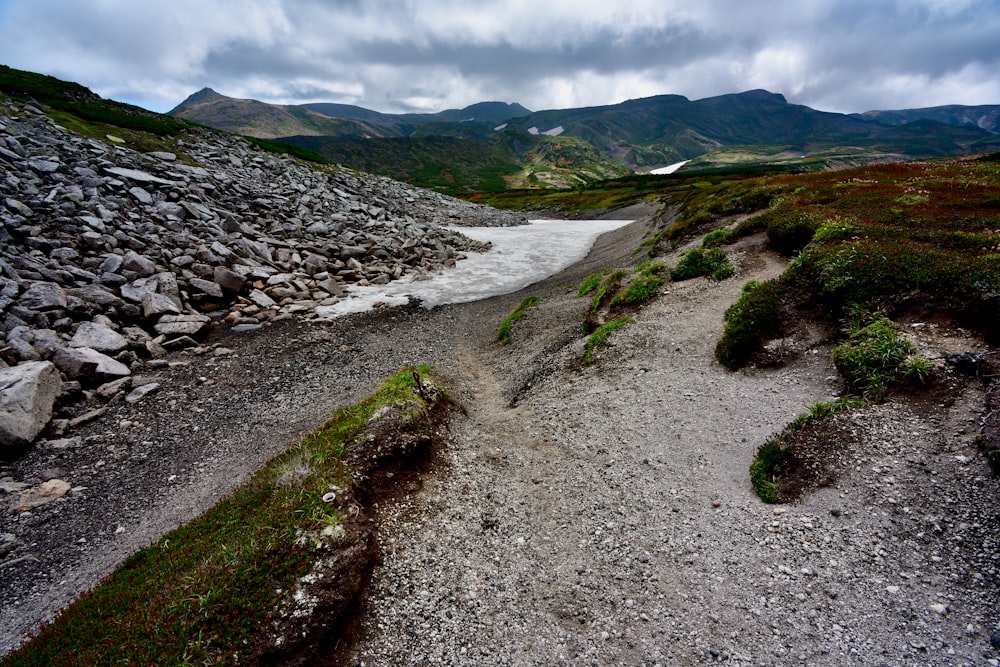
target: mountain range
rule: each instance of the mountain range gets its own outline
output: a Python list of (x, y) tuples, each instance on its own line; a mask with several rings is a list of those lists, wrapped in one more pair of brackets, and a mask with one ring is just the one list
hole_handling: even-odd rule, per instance
[(811, 170), (871, 162), (916, 159), (1000, 150), (1000, 106), (954, 106), (847, 114), (825, 112), (788, 102), (784, 96), (761, 89), (694, 100), (678, 95), (661, 95), (602, 106), (533, 112), (516, 103), (486, 102), (433, 114), (386, 114), (351, 105), (325, 103), (278, 105), (227, 97), (207, 88), (190, 96), (168, 114), (232, 132), (294, 144), (344, 165), (451, 192), (498, 190), (514, 187), (566, 187), (691, 160), (691, 166), (780, 163), (794, 169)]

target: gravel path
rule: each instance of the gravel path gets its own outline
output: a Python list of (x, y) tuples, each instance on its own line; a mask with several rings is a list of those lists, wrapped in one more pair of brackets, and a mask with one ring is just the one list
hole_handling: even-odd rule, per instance
[[(380, 510), (382, 559), (363, 621), (363, 631), (349, 665), (679, 665), (721, 662), (734, 665), (984, 665), (999, 657), (989, 638), (1000, 620), (1000, 548), (996, 501), (1000, 489), (972, 445), (983, 403), (981, 391), (970, 385), (952, 405), (915, 408), (899, 403), (843, 415), (836, 427), (844, 448), (837, 481), (790, 506), (762, 505), (749, 488), (747, 469), (755, 448), (814, 400), (829, 399), (840, 389), (824, 346), (783, 368), (732, 374), (711, 357), (725, 311), (747, 279), (776, 275), (781, 263), (751, 244), (737, 253), (738, 277), (715, 284), (702, 279), (666, 286), (662, 298), (635, 314), (636, 324), (617, 331), (591, 367), (579, 367), (584, 299), (573, 298), (580, 279), (592, 271), (626, 265), (647, 230), (642, 222), (602, 237), (587, 260), (521, 293), (426, 312), (416, 308), (384, 310), (322, 326), (283, 321), (259, 332), (220, 339), (202, 355), (174, 356), (179, 364), (159, 372), (164, 389), (135, 405), (120, 403), (85, 429), (82, 447), (62, 450), (41, 447), (0, 474), (36, 483), (56, 473), (78, 490), (33, 513), (0, 519), (0, 533), (14, 535), (20, 544), (7, 557), (23, 559), (1, 571), (0, 652), (18, 644), (31, 629), (105, 574), (128, 553), (199, 513), (273, 455), (405, 364), (432, 363), (469, 412), (454, 417), (451, 443), (417, 495)], [(499, 321), (530, 293), (545, 298), (516, 325), (507, 348), (494, 341)], [(945, 336), (925, 344), (968, 346), (966, 339)]]
[[(989, 638), (998, 621), (996, 483), (969, 440), (983, 397), (972, 388), (952, 407), (918, 414), (899, 404), (869, 409), (846, 416), (861, 440), (845, 435), (844, 475), (838, 483), (787, 507), (766, 506), (753, 495), (746, 470), (757, 446), (815, 400), (829, 400), (839, 388), (826, 346), (779, 370), (729, 374), (712, 359), (723, 313), (747, 278), (768, 278), (781, 270), (776, 259), (751, 253), (742, 257), (739, 279), (716, 283), (699, 280), (668, 286), (666, 295), (636, 315), (637, 324), (619, 331), (593, 367), (576, 366), (583, 343), (554, 322), (582, 320), (584, 306), (549, 284), (524, 291), (551, 297), (518, 323), (509, 349), (475, 338), (460, 347), (467, 418), (456, 422), (446, 466), (416, 497), (383, 513), (383, 553), (365, 623), (367, 634), (349, 662), (355, 665), (571, 665), (794, 664), (847, 665), (982, 664), (998, 655)], [(528, 388), (524, 368), (535, 370)]]

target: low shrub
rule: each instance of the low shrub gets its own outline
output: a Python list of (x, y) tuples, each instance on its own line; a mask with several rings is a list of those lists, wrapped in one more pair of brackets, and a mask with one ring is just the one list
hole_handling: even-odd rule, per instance
[(882, 314), (859, 315), (855, 312), (849, 316), (848, 329), (849, 339), (833, 350), (833, 361), (838, 370), (856, 391), (860, 391), (865, 398), (874, 402), (881, 402), (885, 400), (888, 386), (903, 368), (904, 363), (914, 350), (912, 343), (900, 336), (897, 325)]
[(766, 229), (768, 240), (771, 246), (780, 253), (788, 255), (795, 254), (804, 248), (812, 239), (816, 231), (820, 227), (820, 222), (811, 216), (804, 214), (797, 215), (768, 216), (769, 220)]
[(514, 311), (503, 320), (498, 330), (498, 338), (502, 345), (507, 345), (509, 341), (511, 327), (522, 317), (528, 309), (540, 303), (541, 298), (533, 296), (524, 299)]
[(634, 323), (634, 319), (630, 317), (624, 317), (604, 324), (591, 333), (586, 343), (583, 359), (583, 364), (588, 365), (593, 362), (593, 352), (600, 346), (604, 344), (612, 332), (629, 324)]
[(780, 325), (780, 314), (788, 292), (777, 279), (764, 282), (750, 281), (743, 287), (740, 297), (726, 312), (724, 318), (725, 325), (723, 335), (716, 347), (715, 354), (720, 363), (733, 371), (748, 362), (752, 354), (760, 350), (764, 342), (776, 334)]
[(623, 305), (635, 305), (646, 301), (656, 296), (660, 287), (664, 284), (665, 280), (657, 274), (665, 268), (664, 263), (646, 260), (637, 267), (628, 285), (617, 292), (610, 302), (610, 306)]
[(706, 276), (714, 280), (721, 280), (735, 275), (735, 269), (730, 263), (724, 250), (720, 248), (710, 248), (706, 249), (696, 248), (684, 253), (676, 267), (671, 272), (671, 280), (680, 281), (702, 276)]

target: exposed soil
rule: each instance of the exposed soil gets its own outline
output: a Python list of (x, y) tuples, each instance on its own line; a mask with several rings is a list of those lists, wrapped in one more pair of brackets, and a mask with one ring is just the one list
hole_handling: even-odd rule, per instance
[[(840, 414), (826, 441), (833, 475), (789, 505), (765, 506), (750, 489), (748, 467), (757, 447), (815, 400), (830, 400), (843, 389), (831, 364), (827, 331), (791, 333), (783, 365), (730, 374), (712, 358), (724, 313), (747, 279), (776, 276), (783, 264), (754, 238), (731, 250), (738, 277), (717, 283), (701, 279), (665, 285), (660, 299), (632, 313), (636, 323), (615, 332), (591, 366), (580, 366), (586, 299), (574, 298), (581, 278), (596, 270), (629, 266), (651, 223), (641, 222), (601, 237), (589, 257), (562, 273), (516, 294), (455, 306), (382, 310), (321, 325), (282, 321), (258, 332), (223, 336), (202, 356), (176, 354), (173, 367), (156, 371), (164, 388), (137, 404), (115, 403), (106, 415), (84, 427), (82, 446), (66, 450), (42, 446), (0, 471), (18, 482), (66, 478), (76, 489), (64, 498), (26, 514), (2, 516), (0, 532), (17, 536), (0, 569), (0, 650), (8, 650), (128, 554), (201, 511), (253, 473), (262, 463), (404, 365), (431, 363), (469, 414), (454, 414), (449, 442), (421, 485), (378, 509), (379, 558), (353, 650), (343, 662), (359, 665), (760, 664), (982, 665), (1000, 655), (989, 639), (1000, 621), (1000, 538), (996, 502), (1000, 485), (974, 442), (984, 410), (984, 390), (979, 382), (958, 383), (953, 396), (929, 409), (903, 401)], [(953, 326), (926, 324), (906, 331), (932, 359), (953, 351), (989, 351), (985, 344)], [(495, 341), (499, 322), (529, 294), (544, 298), (514, 326), (509, 346)]]

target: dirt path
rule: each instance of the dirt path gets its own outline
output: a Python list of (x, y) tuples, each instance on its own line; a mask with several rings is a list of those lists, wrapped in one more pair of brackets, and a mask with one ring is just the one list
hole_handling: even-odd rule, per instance
[[(350, 663), (361, 665), (585, 665), (775, 664), (972, 664), (990, 652), (989, 636), (996, 619), (995, 550), (974, 546), (962, 584), (920, 570), (935, 563), (941, 543), (895, 549), (916, 530), (884, 512), (879, 483), (872, 494), (863, 480), (851, 480), (778, 510), (759, 501), (750, 489), (747, 468), (757, 446), (813, 401), (831, 399), (838, 389), (828, 347), (817, 348), (784, 369), (731, 374), (712, 359), (723, 316), (746, 279), (776, 276), (782, 264), (754, 250), (742, 258), (740, 278), (720, 283), (699, 280), (667, 286), (666, 294), (636, 316), (636, 324), (620, 331), (595, 365), (579, 370), (580, 339), (566, 344), (552, 320), (573, 307), (555, 291), (519, 324), (509, 349), (478, 339), (459, 347), (463, 373), (462, 395), (470, 414), (456, 423), (446, 465), (412, 501), (389, 509), (383, 516), (383, 565), (378, 569), (366, 619), (367, 634)], [(882, 437), (908, 436), (918, 457), (921, 449), (940, 450), (939, 433), (913, 414), (877, 408), (859, 417), (883, 428)], [(988, 522), (995, 481), (986, 482), (982, 464), (972, 472), (955, 463), (955, 484), (976, 489), (978, 519)], [(917, 507), (929, 499), (918, 481), (899, 493)], [(524, 367), (549, 369), (525, 388)], [(974, 411), (960, 403), (952, 419), (973, 421)], [(884, 452), (886, 471), (899, 465), (897, 449)], [(944, 614), (933, 610), (943, 594), (953, 601)], [(968, 441), (950, 445), (969, 454)], [(964, 537), (980, 534), (968, 523)], [(987, 571), (977, 580), (969, 567)]]

